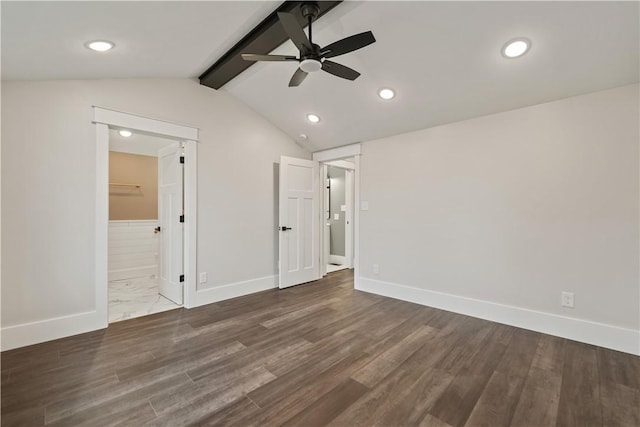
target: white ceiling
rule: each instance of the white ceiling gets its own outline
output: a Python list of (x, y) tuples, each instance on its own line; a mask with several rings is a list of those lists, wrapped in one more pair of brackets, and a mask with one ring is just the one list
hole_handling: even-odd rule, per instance
[[(143, 78), (148, 77), (197, 77), (279, 5), (280, 1), (169, 1), (163, 2), (141, 1), (55, 1), (33, 2), (2, 1), (2, 78), (6, 80), (27, 79)], [(106, 39), (115, 43), (117, 47), (105, 55), (85, 49), (84, 43), (97, 39)]]
[[(639, 82), (639, 2), (382, 2), (344, 2), (314, 24), (314, 41), (322, 46), (357, 32), (372, 30), (378, 41), (362, 50), (332, 59), (363, 73), (354, 83), (320, 72), (309, 76), (299, 88), (286, 87), (296, 63), (258, 63), (223, 87), (312, 151), (368, 140), (628, 84)], [(281, 2), (2, 2), (2, 79), (115, 78), (138, 77), (196, 77), (273, 10)], [(521, 35), (532, 40), (532, 49), (523, 58), (508, 60), (502, 57), (499, 50), (507, 40)], [(118, 47), (107, 54), (97, 54), (84, 49), (83, 42), (101, 37), (114, 41)], [(392, 86), (398, 94), (393, 101), (381, 101), (376, 94), (379, 87)], [(312, 111), (323, 119), (316, 126), (306, 122), (305, 115)], [(293, 43), (287, 42), (273, 53), (296, 53)], [(297, 137), (302, 133), (309, 135), (306, 142)]]
[[(223, 88), (248, 104), (293, 137), (305, 133), (312, 150), (374, 139), (580, 94), (637, 82), (639, 78), (638, 2), (520, 2), (372, 2), (344, 3), (322, 17), (314, 28), (314, 42), (324, 45), (351, 34), (372, 29), (377, 42), (356, 52), (331, 59), (363, 73), (353, 83), (321, 72), (309, 76), (299, 88), (288, 88), (287, 84), (296, 67), (296, 63), (260, 63), (246, 71)], [(532, 39), (532, 49), (520, 59), (506, 59), (500, 54), (501, 46), (510, 39), (522, 36)], [(391, 102), (378, 99), (377, 90), (387, 86), (396, 90), (397, 96)], [(274, 53), (295, 54), (295, 47), (289, 41)], [(323, 120), (315, 125), (306, 121), (305, 114), (315, 112)]]
[(143, 155), (157, 157), (159, 150), (174, 144), (178, 144), (178, 142), (170, 139), (163, 138), (153, 135), (149, 135), (137, 133), (133, 133), (130, 137), (124, 137), (120, 135), (118, 129), (109, 129), (109, 150), (112, 151)]

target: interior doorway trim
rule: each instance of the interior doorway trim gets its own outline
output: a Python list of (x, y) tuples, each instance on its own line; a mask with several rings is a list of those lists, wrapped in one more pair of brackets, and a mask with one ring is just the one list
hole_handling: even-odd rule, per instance
[(95, 303), (97, 315), (104, 321), (102, 327), (107, 327), (108, 323), (108, 222), (109, 128), (122, 128), (142, 133), (179, 140), (185, 143), (184, 188), (185, 217), (184, 228), (184, 270), (185, 274), (184, 299), (184, 307), (189, 308), (193, 307), (195, 302), (197, 274), (196, 266), (197, 206), (197, 154), (198, 128), (168, 122), (122, 112), (93, 105), (93, 114), (96, 133), (96, 178), (95, 267)]
[(355, 166), (354, 169), (354, 186), (355, 190), (353, 212), (354, 231), (353, 246), (354, 244), (353, 253), (354, 284), (357, 288), (359, 280), (359, 264), (360, 242), (359, 238), (360, 232), (360, 172), (361, 150), (361, 144), (359, 143), (333, 149), (325, 150), (313, 153), (312, 160), (320, 162), (332, 162), (341, 160), (346, 158), (353, 157)]

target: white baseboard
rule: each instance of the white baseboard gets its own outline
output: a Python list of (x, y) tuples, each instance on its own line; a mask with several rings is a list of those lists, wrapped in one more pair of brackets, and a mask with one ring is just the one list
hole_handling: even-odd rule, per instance
[(355, 281), (355, 289), (453, 312), (547, 334), (595, 345), (636, 355), (640, 355), (640, 331), (611, 325), (574, 318), (476, 299), (464, 297), (362, 277)]
[(97, 311), (93, 311), (18, 325), (5, 327), (1, 329), (1, 350), (3, 351), (31, 345), (101, 329), (107, 328), (107, 320), (105, 316), (99, 315)]
[(335, 255), (330, 254), (329, 257), (329, 263), (332, 264), (342, 265), (346, 265), (346, 258), (345, 256)]
[(278, 287), (278, 276), (273, 275), (255, 279), (239, 282), (203, 289), (199, 289), (196, 293), (195, 304), (191, 307), (195, 307), (233, 298), (250, 294)]
[[(1, 328), (1, 338), (0, 347), (2, 351), (18, 348), (101, 329), (106, 328), (108, 324), (105, 316), (100, 315), (95, 311), (66, 316), (18, 325)], [(195, 302), (190, 308), (212, 303), (278, 287), (278, 276), (268, 276), (264, 277), (200, 290), (196, 294)]]
[(146, 266), (134, 268), (125, 269), (110, 271), (108, 273), (108, 281), (123, 280), (133, 278), (157, 275), (159, 271), (159, 265), (152, 265), (150, 266)]

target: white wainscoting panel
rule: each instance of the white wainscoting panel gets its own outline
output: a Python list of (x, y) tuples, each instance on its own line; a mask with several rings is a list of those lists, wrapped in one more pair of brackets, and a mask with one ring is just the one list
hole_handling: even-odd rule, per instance
[(158, 274), (158, 259), (159, 241), (158, 234), (154, 234), (154, 228), (158, 226), (158, 220), (138, 220), (136, 221), (109, 221), (108, 252), (108, 280), (110, 281)]

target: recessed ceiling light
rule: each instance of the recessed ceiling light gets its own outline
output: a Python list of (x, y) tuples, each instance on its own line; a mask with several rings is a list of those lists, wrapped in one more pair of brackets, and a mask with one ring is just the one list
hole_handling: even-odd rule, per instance
[(378, 94), (381, 98), (385, 100), (389, 100), (395, 97), (395, 93), (392, 89), (388, 88), (384, 88), (380, 90), (379, 90)]
[(119, 133), (122, 137), (128, 137), (132, 136), (132, 132), (128, 130), (120, 130)]
[(530, 39), (523, 38), (518, 38), (510, 41), (505, 44), (502, 49), (502, 54), (507, 58), (516, 58), (521, 56), (525, 54), (529, 49), (531, 45)]
[(311, 114), (307, 114), (307, 118), (310, 122), (314, 123), (318, 123), (320, 121), (320, 117), (315, 114), (309, 113)]
[(299, 135), (299, 139), (305, 141), (309, 138), (308, 137), (306, 134), (303, 133)]
[(109, 41), (103, 40), (98, 40), (94, 41), (88, 42), (84, 45), (88, 48), (92, 50), (100, 52), (104, 52), (109, 50), (113, 48), (115, 44)]

